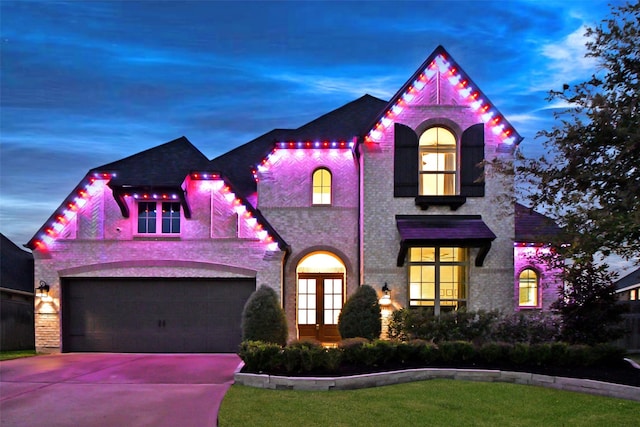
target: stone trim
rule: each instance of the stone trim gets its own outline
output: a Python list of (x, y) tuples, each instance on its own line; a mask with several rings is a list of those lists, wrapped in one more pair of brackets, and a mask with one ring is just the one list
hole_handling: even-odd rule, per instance
[(277, 390), (282, 389), (315, 391), (348, 390), (381, 386), (434, 379), (446, 379), (488, 382), (503, 382), (544, 387), (636, 401), (640, 401), (640, 387), (636, 387), (593, 380), (559, 377), (520, 372), (493, 370), (442, 368), (422, 368), (339, 377), (289, 377), (261, 374), (255, 374), (236, 372), (234, 376), (236, 384), (252, 387)]

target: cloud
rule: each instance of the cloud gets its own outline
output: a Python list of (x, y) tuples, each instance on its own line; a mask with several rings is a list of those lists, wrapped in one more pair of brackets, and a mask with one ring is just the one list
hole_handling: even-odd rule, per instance
[(544, 71), (546, 77), (542, 87), (535, 85), (530, 89), (539, 90), (560, 89), (564, 83), (569, 84), (578, 81), (585, 80), (595, 73), (597, 68), (597, 64), (596, 59), (584, 56), (587, 54), (586, 44), (590, 39), (585, 35), (586, 25), (582, 25), (559, 41), (544, 44), (539, 50), (540, 54), (548, 60)]

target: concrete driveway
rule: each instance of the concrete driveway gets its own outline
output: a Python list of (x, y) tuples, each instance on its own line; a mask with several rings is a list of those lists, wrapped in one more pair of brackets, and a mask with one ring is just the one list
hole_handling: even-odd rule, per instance
[(66, 354), (46, 355), (0, 362), (0, 427), (45, 425), (49, 427), (60, 426), (215, 426), (219, 406), (226, 391), (233, 382), (233, 375), (241, 362), (236, 354), (138, 354), (72, 353)]

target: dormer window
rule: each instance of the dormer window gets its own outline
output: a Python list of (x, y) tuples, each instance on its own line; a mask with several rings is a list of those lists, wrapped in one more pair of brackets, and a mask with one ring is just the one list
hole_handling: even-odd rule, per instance
[(332, 176), (330, 171), (325, 168), (319, 168), (313, 172), (312, 181), (313, 192), (312, 197), (312, 205), (330, 205), (332, 201)]
[(457, 147), (456, 138), (453, 133), (442, 127), (433, 127), (426, 130), (419, 138), (419, 195), (424, 196), (442, 196), (455, 195), (457, 192), (456, 188), (457, 182)]
[[(180, 234), (180, 202), (161, 202), (151, 201), (149, 202), (138, 202), (138, 217), (137, 234)], [(157, 214), (160, 210), (160, 215)]]

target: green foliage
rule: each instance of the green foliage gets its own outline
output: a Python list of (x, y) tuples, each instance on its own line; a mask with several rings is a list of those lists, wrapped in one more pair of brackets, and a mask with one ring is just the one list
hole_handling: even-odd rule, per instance
[(506, 343), (498, 342), (489, 342), (483, 344), (478, 350), (478, 358), (482, 361), (491, 364), (496, 364), (503, 363), (509, 360), (509, 355), (512, 345)]
[(381, 331), (381, 310), (378, 301), (378, 297), (374, 289), (367, 285), (362, 285), (358, 289), (345, 303), (341, 311), (338, 322), (338, 327), (340, 334), (343, 339), (349, 338), (362, 337), (371, 340), (379, 338)]
[(393, 314), (389, 326), (391, 338), (404, 340), (415, 339), (421, 339), (437, 343), (445, 341), (454, 341), (458, 340), (471, 341), (479, 345), (488, 341), (536, 343), (554, 341), (559, 335), (559, 322), (556, 316), (550, 313), (526, 312), (521, 312), (508, 315), (501, 315), (496, 311), (486, 311), (470, 312), (462, 311), (443, 313), (439, 316), (435, 316), (432, 309), (426, 308), (396, 310)]
[(554, 366), (600, 366), (604, 368), (620, 363), (624, 354), (624, 350), (605, 344), (595, 346), (579, 345), (570, 345), (566, 343), (543, 343), (537, 344), (517, 343), (513, 344), (489, 342), (479, 346), (467, 341), (446, 341), (437, 346), (430, 342), (415, 340), (409, 342), (376, 340), (371, 342), (363, 338), (352, 338), (340, 342), (337, 348), (324, 348), (316, 342), (295, 341), (283, 348), (276, 344), (252, 341), (246, 341), (242, 343), (239, 354), (245, 364), (244, 371), (281, 375), (315, 375), (338, 374), (345, 368), (362, 370), (368, 368), (372, 370), (395, 369), (402, 365), (414, 367), (470, 367), (485, 363), (495, 367), (502, 365), (523, 367)]
[(623, 335), (624, 331), (621, 320), (622, 307), (616, 303), (615, 286), (612, 281), (612, 275), (606, 271), (606, 265), (595, 266), (592, 261), (584, 261), (575, 263), (565, 268), (563, 278), (567, 286), (561, 290), (559, 299), (554, 303), (553, 308), (557, 309), (562, 319), (561, 337), (564, 341), (591, 345), (613, 341)]
[(338, 348), (342, 351), (343, 359), (345, 362), (358, 365), (359, 364), (364, 364), (365, 358), (365, 346), (369, 341), (368, 339), (360, 337), (350, 338), (344, 339), (338, 343)]
[(586, 29), (586, 56), (595, 59), (594, 73), (589, 80), (572, 86), (565, 84), (561, 90), (550, 92), (549, 101), (568, 106), (566, 110), (556, 113), (557, 124), (553, 129), (540, 132), (539, 136), (544, 137), (547, 150), (553, 157), (533, 160), (524, 159), (517, 171), (519, 176), (536, 188), (530, 199), (534, 206), (544, 206), (547, 211), (558, 219), (566, 234), (559, 243), (572, 243), (561, 247), (574, 259), (589, 258), (599, 251), (605, 255), (616, 253), (628, 259), (640, 254), (640, 198), (636, 195), (640, 184), (640, 106), (639, 98), (640, 64), (640, 3), (612, 7), (612, 14), (598, 26)]
[(521, 312), (514, 313), (500, 317), (496, 321), (492, 326), (491, 340), (495, 341), (513, 343), (517, 342), (534, 344), (537, 343), (552, 342), (558, 339), (560, 335), (560, 320), (556, 315), (552, 313), (520, 311)]
[(283, 349), (283, 362), (286, 372), (291, 373), (297, 373), (310, 372), (315, 370), (324, 368), (325, 360), (325, 350), (319, 342), (310, 340), (301, 340), (292, 342)]
[(261, 341), (274, 343), (283, 346), (287, 343), (288, 332), (286, 316), (280, 304), (277, 294), (272, 288), (262, 285), (255, 291), (251, 295), (245, 305), (242, 315), (242, 336), (244, 341)]
[(461, 364), (469, 361), (475, 358), (476, 352), (472, 343), (465, 341), (446, 341), (439, 344), (440, 354), (441, 359), (446, 363)]
[(282, 363), (282, 347), (277, 344), (258, 341), (242, 341), (238, 355), (243, 361), (246, 369), (250, 372), (274, 372), (278, 370)]

